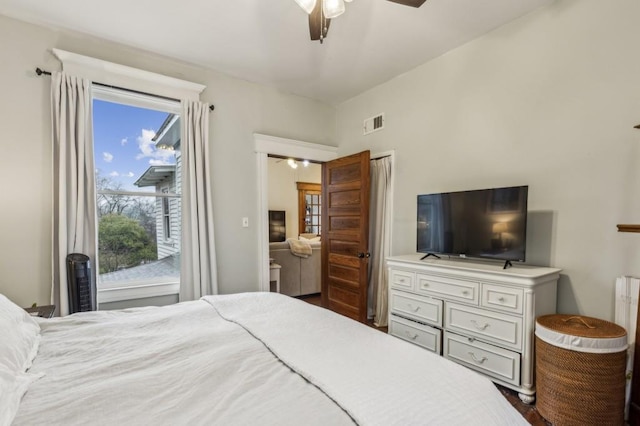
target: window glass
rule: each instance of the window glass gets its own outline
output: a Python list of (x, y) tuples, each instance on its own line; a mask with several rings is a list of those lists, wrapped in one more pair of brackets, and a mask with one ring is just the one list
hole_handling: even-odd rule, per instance
[(179, 283), (180, 271), (180, 222), (181, 209), (180, 194), (181, 172), (180, 131), (180, 117), (173, 112), (135, 106), (109, 101), (93, 99), (94, 147), (98, 220), (98, 256), (97, 260), (98, 288), (135, 286), (157, 284)]
[(305, 209), (306, 213), (305, 222), (305, 233), (309, 233), (320, 234), (320, 194), (306, 194), (306, 204)]

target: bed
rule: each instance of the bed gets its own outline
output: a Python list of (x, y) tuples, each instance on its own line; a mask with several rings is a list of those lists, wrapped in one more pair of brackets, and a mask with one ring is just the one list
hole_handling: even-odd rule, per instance
[(0, 424), (22, 425), (49, 424), (135, 425), (148, 424), (190, 425), (299, 425), (410, 425), (414, 424), (461, 425), (510, 425), (527, 424), (523, 417), (512, 407), (489, 380), (465, 368), (384, 333), (305, 302), (275, 293), (246, 293), (233, 295), (213, 296), (169, 306), (81, 313), (47, 320), (33, 318), (0, 294)]

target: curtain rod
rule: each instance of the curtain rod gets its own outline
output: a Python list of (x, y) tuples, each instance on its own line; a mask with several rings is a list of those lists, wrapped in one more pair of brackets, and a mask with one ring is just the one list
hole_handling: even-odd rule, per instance
[[(181, 102), (179, 99), (172, 98), (140, 91), (120, 87), (96, 82), (91, 83), (103, 87), (111, 88), (130, 92), (143, 95), (151, 96), (171, 101)], [(51, 72), (42, 69), (37, 67), (35, 71), (38, 76), (45, 75), (51, 76)], [(210, 111), (213, 111), (215, 109), (214, 104), (209, 106)]]

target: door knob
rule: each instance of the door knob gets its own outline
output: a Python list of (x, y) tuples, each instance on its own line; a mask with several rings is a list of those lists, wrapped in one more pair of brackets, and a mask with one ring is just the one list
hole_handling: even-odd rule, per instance
[(357, 252), (357, 257), (361, 259), (366, 258), (370, 258), (371, 254), (367, 252), (368, 253), (359, 252), (358, 254)]

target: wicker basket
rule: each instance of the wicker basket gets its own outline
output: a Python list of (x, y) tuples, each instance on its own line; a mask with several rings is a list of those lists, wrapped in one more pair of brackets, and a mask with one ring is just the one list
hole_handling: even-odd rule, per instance
[(627, 345), (626, 331), (621, 327), (610, 322), (588, 317), (564, 315), (548, 315), (540, 317), (536, 320), (536, 369), (537, 409), (542, 416), (555, 425), (624, 425), (626, 351)]

